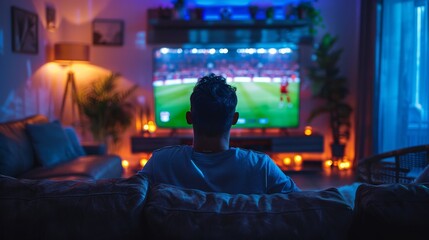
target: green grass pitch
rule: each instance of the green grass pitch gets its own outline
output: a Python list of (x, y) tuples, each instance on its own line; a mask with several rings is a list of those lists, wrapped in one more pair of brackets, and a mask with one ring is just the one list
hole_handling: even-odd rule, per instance
[[(241, 83), (232, 82), (231, 85), (237, 87), (238, 104), (237, 109), (240, 115), (240, 119), (238, 124), (233, 127), (238, 128), (269, 128), (298, 127), (299, 121), (299, 83), (293, 82), (288, 85), (288, 94), (291, 101), (289, 105), (284, 99), (280, 103), (280, 83), (247, 82)], [(157, 126), (161, 128), (190, 128), (191, 126), (186, 123), (185, 114), (190, 108), (189, 98), (195, 83), (174, 85), (162, 86), (154, 86), (155, 104), (155, 114)], [(161, 121), (161, 112), (165, 112), (169, 113), (169, 121), (165, 122)]]

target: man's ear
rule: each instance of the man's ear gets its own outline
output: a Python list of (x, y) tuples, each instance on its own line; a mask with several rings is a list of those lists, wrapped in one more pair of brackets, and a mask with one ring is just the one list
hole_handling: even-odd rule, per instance
[(233, 116), (232, 126), (233, 124), (234, 126), (237, 122), (239, 117), (239, 113), (237, 112), (235, 112)]
[(190, 111), (187, 111), (186, 114), (186, 120), (188, 124), (192, 124), (192, 116)]

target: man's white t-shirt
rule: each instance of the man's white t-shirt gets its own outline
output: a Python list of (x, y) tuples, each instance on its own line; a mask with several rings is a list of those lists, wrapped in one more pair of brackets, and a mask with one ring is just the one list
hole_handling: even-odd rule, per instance
[(209, 192), (221, 192), (233, 194), (253, 194), (276, 193), (286, 193), (294, 191), (300, 191), (292, 179), (283, 173), (280, 169), (267, 154), (251, 150), (236, 148), (231, 148), (225, 151), (217, 153), (205, 153), (195, 152), (192, 146), (182, 145), (165, 147), (154, 151), (151, 158), (139, 173), (147, 176), (152, 183), (162, 183), (169, 184), (185, 188), (197, 189)]

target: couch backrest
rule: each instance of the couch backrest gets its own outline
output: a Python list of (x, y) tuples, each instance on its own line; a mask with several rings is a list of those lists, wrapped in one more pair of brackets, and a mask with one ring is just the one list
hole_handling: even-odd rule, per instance
[(45, 240), (84, 239), (102, 239), (106, 240), (129, 239), (145, 239), (145, 226), (142, 222), (142, 211), (149, 185), (147, 179), (141, 176), (137, 175), (128, 179), (107, 179), (95, 181), (63, 181), (18, 179), (0, 175), (0, 239), (41, 239)]
[(49, 121), (47, 117), (42, 115), (35, 115), (22, 119), (1, 123), (0, 124), (0, 174), (11, 176), (18, 176), (34, 167), (35, 161), (33, 149), (26, 131), (26, 124), (31, 123), (44, 123)]
[(350, 233), (350, 239), (428, 239), (429, 231), (429, 183), (424, 183), (420, 184), (384, 184), (378, 185), (362, 184), (358, 187), (355, 198), (354, 221)]
[(164, 184), (159, 184), (151, 188), (144, 210), (148, 230), (147, 235), (154, 239), (346, 239), (352, 220), (352, 208), (346, 202), (338, 190), (333, 188), (319, 191), (307, 191), (284, 194), (237, 194), (213, 193), (190, 189), (186, 189)]

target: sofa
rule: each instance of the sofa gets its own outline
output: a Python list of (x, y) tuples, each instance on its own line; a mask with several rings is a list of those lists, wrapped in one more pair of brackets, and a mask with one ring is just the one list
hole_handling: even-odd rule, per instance
[(118, 178), (122, 176), (123, 170), (120, 157), (116, 155), (105, 152), (94, 146), (82, 146), (73, 127), (63, 126), (58, 120), (50, 121), (45, 115), (33, 115), (26, 118), (0, 123), (0, 174), (18, 178), (33, 179), (72, 180), (95, 180), (107, 178)]
[(23, 179), (0, 175), (0, 239), (186, 239), (426, 239), (429, 226), (429, 183), (411, 184), (392, 184), (374, 185), (363, 183), (357, 183), (336, 188), (280, 194), (232, 194), (205, 192), (194, 189), (186, 189), (166, 184), (151, 184), (146, 177), (137, 174), (129, 178), (102, 179), (95, 181), (69, 180), (45, 180)]

